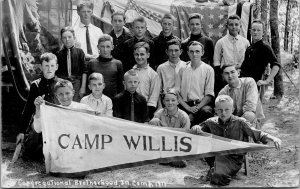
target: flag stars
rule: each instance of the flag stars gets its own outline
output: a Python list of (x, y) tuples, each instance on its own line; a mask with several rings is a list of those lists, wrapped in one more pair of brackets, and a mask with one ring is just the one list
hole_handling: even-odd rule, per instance
[(219, 39), (220, 38), (224, 36), (223, 35), (220, 31), (218, 34)]
[(210, 19), (214, 19), (214, 15), (212, 14), (210, 14), (209, 17)]
[(224, 10), (225, 9), (224, 6), (220, 6), (220, 10)]
[(211, 29), (214, 27), (212, 26), (214, 25), (210, 24), (207, 26)]
[(212, 10), (214, 9), (214, 6), (212, 6), (208, 7)]
[(218, 27), (220, 29), (224, 27), (221, 23)]
[(213, 36), (213, 32), (208, 32), (208, 35), (211, 39)]
[(221, 14), (218, 16), (220, 20), (224, 18), (224, 15)]

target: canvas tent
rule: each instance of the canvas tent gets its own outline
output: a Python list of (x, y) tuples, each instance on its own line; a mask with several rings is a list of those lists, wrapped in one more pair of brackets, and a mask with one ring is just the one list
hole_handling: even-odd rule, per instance
[[(174, 15), (176, 19), (174, 34), (183, 39), (189, 36), (189, 31), (187, 21), (189, 13), (197, 12), (202, 15), (202, 29), (204, 34), (211, 37), (215, 42), (220, 38), (226, 34), (225, 22), (229, 15), (236, 14), (240, 15), (242, 19), (242, 26), (241, 35), (249, 38), (249, 23), (251, 22), (253, 9), (253, 3), (247, 2), (235, 3), (229, 6), (204, 0), (201, 4), (194, 0), (94, 0), (2, 0), (2, 12), (3, 16), (2, 23), (3, 29), (2, 36), (4, 49), (1, 48), (2, 59), (4, 60), (4, 65), (7, 65), (12, 79), (15, 87), (20, 91), (20, 95), (25, 99), (31, 81), (38, 77), (39, 70), (37, 62), (39, 55), (45, 52), (56, 52), (60, 47), (60, 29), (66, 25), (70, 25), (74, 27), (79, 23), (79, 19), (76, 9), (76, 5), (81, 1), (93, 1), (95, 6), (94, 8), (93, 23), (107, 33), (111, 30), (111, 14), (115, 11), (124, 11), (127, 17), (127, 22), (131, 22), (138, 14), (146, 18), (148, 31), (157, 36), (161, 30), (159, 19), (166, 13), (170, 13)], [(4, 59), (4, 57), (9, 57), (9, 59)], [(7, 50), (7, 56), (4, 55)]]

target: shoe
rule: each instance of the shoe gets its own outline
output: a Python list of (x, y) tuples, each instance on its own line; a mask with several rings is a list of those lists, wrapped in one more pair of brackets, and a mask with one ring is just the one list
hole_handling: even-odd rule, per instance
[(229, 175), (222, 174), (218, 174), (214, 173), (211, 177), (211, 182), (209, 182), (213, 185), (226, 186), (230, 184), (231, 178)]
[(187, 166), (187, 162), (185, 160), (182, 160), (178, 161), (174, 161), (169, 163), (169, 164), (171, 167), (180, 168), (185, 168)]

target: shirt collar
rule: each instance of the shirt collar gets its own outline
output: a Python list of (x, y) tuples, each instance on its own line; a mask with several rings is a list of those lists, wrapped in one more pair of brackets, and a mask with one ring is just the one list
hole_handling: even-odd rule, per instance
[[(80, 28), (84, 28), (86, 25), (85, 25), (81, 22), (80, 21), (79, 26)], [(91, 23), (86, 26), (90, 27), (91, 25)]]
[(252, 44), (252, 47), (258, 46), (262, 44), (263, 42), (263, 40), (261, 40), (257, 41), (257, 42)]
[(179, 114), (178, 111), (179, 113), (178, 109), (179, 110), (177, 107), (177, 112), (173, 115), (169, 115), (167, 110), (165, 107), (163, 111), (165, 116), (170, 117), (174, 117), (178, 118)]
[(233, 117), (232, 114), (229, 119), (230, 120), (228, 120), (225, 122), (223, 122), (219, 117), (218, 120), (219, 124), (222, 125), (226, 125), (226, 126), (232, 121)]
[(57, 80), (57, 76), (52, 77), (54, 78), (47, 79), (43, 76), (42, 75), (41, 81), (43, 81), (47, 83), (51, 83)]
[[(118, 37), (122, 37), (120, 36), (124, 37), (125, 35), (125, 29), (123, 27), (121, 35)], [(117, 37), (115, 33), (114, 34), (114, 30), (112, 30), (109, 34), (112, 36)]]
[(237, 87), (231, 87), (228, 85), (230, 89), (241, 88), (242, 84), (242, 82), (240, 78), (238, 80), (239, 82)]
[(181, 60), (179, 60), (176, 64), (172, 63), (168, 60), (168, 63), (171, 67), (175, 68), (180, 64)]
[(133, 69), (140, 70), (147, 70), (149, 66), (149, 64), (146, 64), (148, 65), (142, 68), (138, 67), (137, 67), (136, 63), (133, 67)]
[(125, 90), (124, 93), (125, 95), (129, 96), (133, 95), (134, 96), (138, 93), (135, 91), (134, 93), (130, 93), (129, 91)]
[(102, 96), (98, 99), (93, 96), (93, 94), (91, 94), (90, 97), (91, 100), (97, 102), (95, 101), (103, 102)]
[(162, 38), (168, 41), (169, 39), (170, 41), (173, 37), (173, 35), (172, 32), (169, 36), (165, 36), (162, 31), (161, 31), (159, 35), (160, 37), (161, 38)]
[(241, 35), (238, 35), (234, 37), (232, 35), (228, 34), (227, 33), (227, 37), (228, 37), (230, 41), (237, 40), (239, 40), (240, 36)]

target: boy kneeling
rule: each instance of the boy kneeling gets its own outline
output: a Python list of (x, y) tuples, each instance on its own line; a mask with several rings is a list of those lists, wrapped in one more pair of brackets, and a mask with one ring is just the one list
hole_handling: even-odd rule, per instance
[[(275, 137), (256, 129), (252, 128), (249, 122), (248, 122), (243, 118), (232, 115), (233, 109), (233, 101), (231, 97), (227, 95), (221, 95), (216, 98), (215, 103), (215, 112), (217, 113), (217, 117), (210, 118), (199, 125), (192, 126), (192, 130), (194, 130), (199, 134), (205, 132), (231, 139), (248, 142), (249, 135), (256, 143), (261, 142), (265, 144), (269, 141), (273, 141), (276, 148), (279, 150), (281, 145), (281, 140)], [(230, 154), (228, 155), (218, 156), (206, 158), (206, 162), (209, 164), (210, 168), (206, 179), (210, 180), (211, 184), (220, 185), (229, 185), (231, 176), (236, 175), (241, 168), (243, 163), (243, 159), (245, 154)]]

